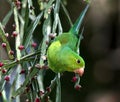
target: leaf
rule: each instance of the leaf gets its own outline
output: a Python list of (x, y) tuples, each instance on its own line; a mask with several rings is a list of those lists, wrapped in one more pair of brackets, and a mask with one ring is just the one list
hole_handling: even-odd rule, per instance
[(48, 10), (52, 7), (52, 3), (56, 0), (49, 0), (49, 1), (45, 9), (44, 14), (44, 18), (46, 18), (47, 20), (48, 16)]
[(83, 38), (84, 27), (83, 27), (81, 32), (79, 36), (78, 44), (77, 45), (78, 53), (80, 53), (79, 50), (80, 45), (81, 41)]
[(43, 12), (41, 12), (36, 18), (34, 22), (32, 22), (25, 33), (26, 33), (26, 35), (24, 39), (23, 45), (27, 48), (32, 37), (32, 35), (36, 28), (39, 23), (40, 20), (43, 14)]
[(27, 60), (28, 59), (29, 61), (32, 56), (34, 58), (35, 55), (39, 55), (41, 52), (42, 51), (37, 51), (26, 55), (22, 57), (21, 57), (20, 61), (17, 61), (17, 60), (10, 62), (9, 60), (9, 63), (5, 64), (4, 67), (5, 68), (7, 69), (13, 67), (18, 64), (23, 62)]
[(89, 0), (88, 0), (84, 0), (88, 3), (92, 2)]
[(60, 3), (61, 0), (56, 0), (56, 4), (54, 10), (54, 14), (59, 13)]
[(14, 19), (16, 27), (15, 28), (16, 32), (18, 33), (15, 39), (15, 43), (16, 53), (16, 57), (19, 61), (21, 57), (21, 53), (19, 49), (17, 48), (20, 46), (21, 42), (20, 36), (20, 32), (19, 25), (20, 27), (19, 23), (20, 24), (18, 17), (18, 11), (16, 5), (14, 8)]
[(57, 73), (57, 77), (56, 82), (57, 83), (56, 90), (56, 102), (61, 102), (61, 86), (60, 77), (60, 73)]
[(23, 37), (24, 33), (24, 29), (25, 21), (21, 15), (18, 15), (20, 22), (20, 33), (21, 43), (23, 39), (24, 41)]
[(13, 10), (11, 9), (4, 18), (2, 22), (3, 25), (5, 26), (8, 22), (10, 18), (13, 13)]
[(22, 3), (21, 16), (24, 17), (25, 17), (26, 10), (28, 9), (27, 6), (27, 4), (28, 0), (23, 0), (21, 1)]
[(34, 75), (35, 76), (37, 72), (38, 74), (38, 69), (34, 68), (33, 67), (33, 71), (29, 74), (27, 75), (25, 80), (23, 84), (20, 88), (16, 89), (18, 90), (13, 93), (13, 97), (15, 97), (20, 94), (24, 92), (26, 87), (26, 86), (31, 79), (31, 77), (32, 79)]
[(54, 10), (54, 19), (52, 32), (55, 33), (56, 31), (59, 20), (59, 10), (60, 4), (60, 0), (56, 0), (56, 4)]
[(52, 33), (55, 33), (56, 31), (59, 19), (59, 14), (57, 12), (54, 16), (54, 20), (52, 29)]
[(68, 23), (70, 24), (71, 28), (73, 24), (71, 20), (68, 12), (63, 3), (61, 1), (61, 6), (64, 12), (66, 17), (67, 17)]
[(58, 28), (59, 35), (60, 34), (64, 33), (63, 32), (62, 25), (59, 17)]
[(48, 17), (44, 22), (42, 30), (44, 36), (48, 35), (49, 33), (50, 35), (51, 29), (51, 16), (49, 15)]
[[(27, 74), (26, 78), (21, 87), (20, 87), (14, 92), (13, 93), (13, 97), (15, 97), (20, 94), (24, 92), (26, 87), (26, 86), (29, 82), (39, 71), (40, 70), (34, 67), (36, 63), (37, 59), (37, 58), (38, 57), (34, 58), (34, 60), (31, 66), (33, 66), (30, 73), (28, 74)], [(30, 54), (29, 56), (27, 54), (25, 58), (24, 56), (23, 59), (25, 59), (31, 56), (35, 55), (41, 52), (39, 50), (38, 52)]]
[(13, 59), (14, 58), (12, 54), (11, 56), (9, 53), (10, 50), (11, 52), (11, 50), (8, 40), (6, 38), (5, 33), (3, 29), (3, 27), (0, 21), (0, 37), (1, 37), (3, 42), (7, 44), (6, 45), (7, 53), (10, 59)]

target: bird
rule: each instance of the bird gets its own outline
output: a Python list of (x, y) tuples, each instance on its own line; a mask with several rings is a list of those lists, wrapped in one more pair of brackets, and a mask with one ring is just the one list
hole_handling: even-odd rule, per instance
[(80, 77), (81, 76), (84, 74), (85, 62), (83, 58), (77, 53), (77, 48), (78, 50), (77, 46), (79, 41), (79, 31), (84, 18), (87, 11), (89, 7), (89, 4), (87, 4), (84, 10), (83, 10), (78, 18), (68, 32), (64, 32), (55, 37), (54, 41), (51, 43), (47, 50), (47, 55), (48, 65), (51, 70), (56, 73), (61, 73), (66, 71), (71, 72), (77, 73)]

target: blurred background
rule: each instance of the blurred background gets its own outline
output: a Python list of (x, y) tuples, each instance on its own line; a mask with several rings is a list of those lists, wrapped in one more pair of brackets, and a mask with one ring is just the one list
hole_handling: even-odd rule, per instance
[[(85, 18), (83, 25), (85, 29), (84, 30), (84, 38), (81, 43), (80, 49), (81, 55), (84, 59), (86, 63), (85, 73), (81, 79), (81, 85), (82, 87), (80, 91), (78, 91), (74, 89), (74, 85), (71, 81), (72, 78), (74, 74), (72, 73), (65, 72), (61, 78), (62, 90), (62, 102), (120, 102), (120, 0), (93, 0)], [(77, 18), (85, 6), (85, 3), (81, 0), (67, 0), (67, 4), (66, 6), (72, 20), (74, 22)], [(5, 0), (0, 0), (0, 21), (2, 20), (7, 13), (9, 9), (9, 6)], [(11, 20), (7, 26), (5, 27), (6, 32), (11, 32), (13, 21), (12, 17)], [(7, 56), (3, 50), (0, 45), (0, 57), (6, 59), (7, 59)], [(48, 72), (51, 74), (46, 75), (45, 83), (47, 87), (47, 84), (48, 86), (50, 82), (46, 81), (49, 79), (52, 72), (50, 71)], [(63, 25), (64, 31), (68, 31), (69, 27), (66, 21)], [(14, 40), (9, 39), (12, 47), (13, 43), (14, 45)], [(65, 21), (64, 17), (62, 15), (62, 11), (61, 14), (61, 18), (63, 22)], [(35, 33), (39, 33), (39, 30)]]

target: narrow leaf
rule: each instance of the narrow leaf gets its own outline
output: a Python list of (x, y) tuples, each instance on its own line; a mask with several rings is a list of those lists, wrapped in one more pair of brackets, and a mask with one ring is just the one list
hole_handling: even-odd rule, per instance
[(2, 39), (5, 44), (6, 42), (6, 47), (9, 58), (12, 59), (14, 58), (13, 55), (10, 55), (9, 52), (11, 49), (8, 41), (5, 36), (5, 32), (4, 32), (2, 24), (0, 22), (0, 36)]
[(35, 76), (37, 72), (38, 74), (38, 69), (34, 68), (33, 67), (33, 71), (29, 74), (27, 75), (25, 80), (23, 84), (20, 88), (18, 88), (16, 92), (13, 93), (13, 97), (15, 97), (20, 94), (24, 92), (26, 87), (26, 86), (31, 79), (31, 77), (32, 79), (34, 75)]
[(26, 48), (27, 48), (32, 37), (32, 35), (36, 28), (39, 23), (40, 20), (43, 14), (43, 12), (41, 12), (36, 18), (34, 22), (31, 23), (26, 32), (26, 35), (25, 39), (23, 43)]
[(5, 26), (8, 22), (10, 18), (13, 13), (13, 10), (11, 9), (4, 18), (2, 22), (3, 25)]

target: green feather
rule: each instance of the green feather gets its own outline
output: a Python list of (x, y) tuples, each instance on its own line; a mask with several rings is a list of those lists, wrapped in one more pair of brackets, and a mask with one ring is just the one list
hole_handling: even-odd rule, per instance
[(89, 5), (86, 6), (86, 7), (79, 17), (76, 21), (72, 28), (68, 32), (61, 34), (55, 38), (56, 39), (52, 42), (47, 51), (47, 54), (48, 64), (51, 70), (57, 73), (66, 71), (75, 72), (80, 70), (77, 70), (85, 67), (85, 63), (82, 57), (78, 54), (76, 53), (78, 46), (77, 46), (79, 42), (79, 40), (77, 36), (75, 35), (78, 34), (80, 28), (84, 17), (88, 9)]
[(80, 28), (83, 20), (87, 11), (89, 7), (89, 5), (88, 3), (85, 9), (84, 9), (76, 21), (72, 27), (69, 31), (69, 33), (78, 35), (79, 31)]

